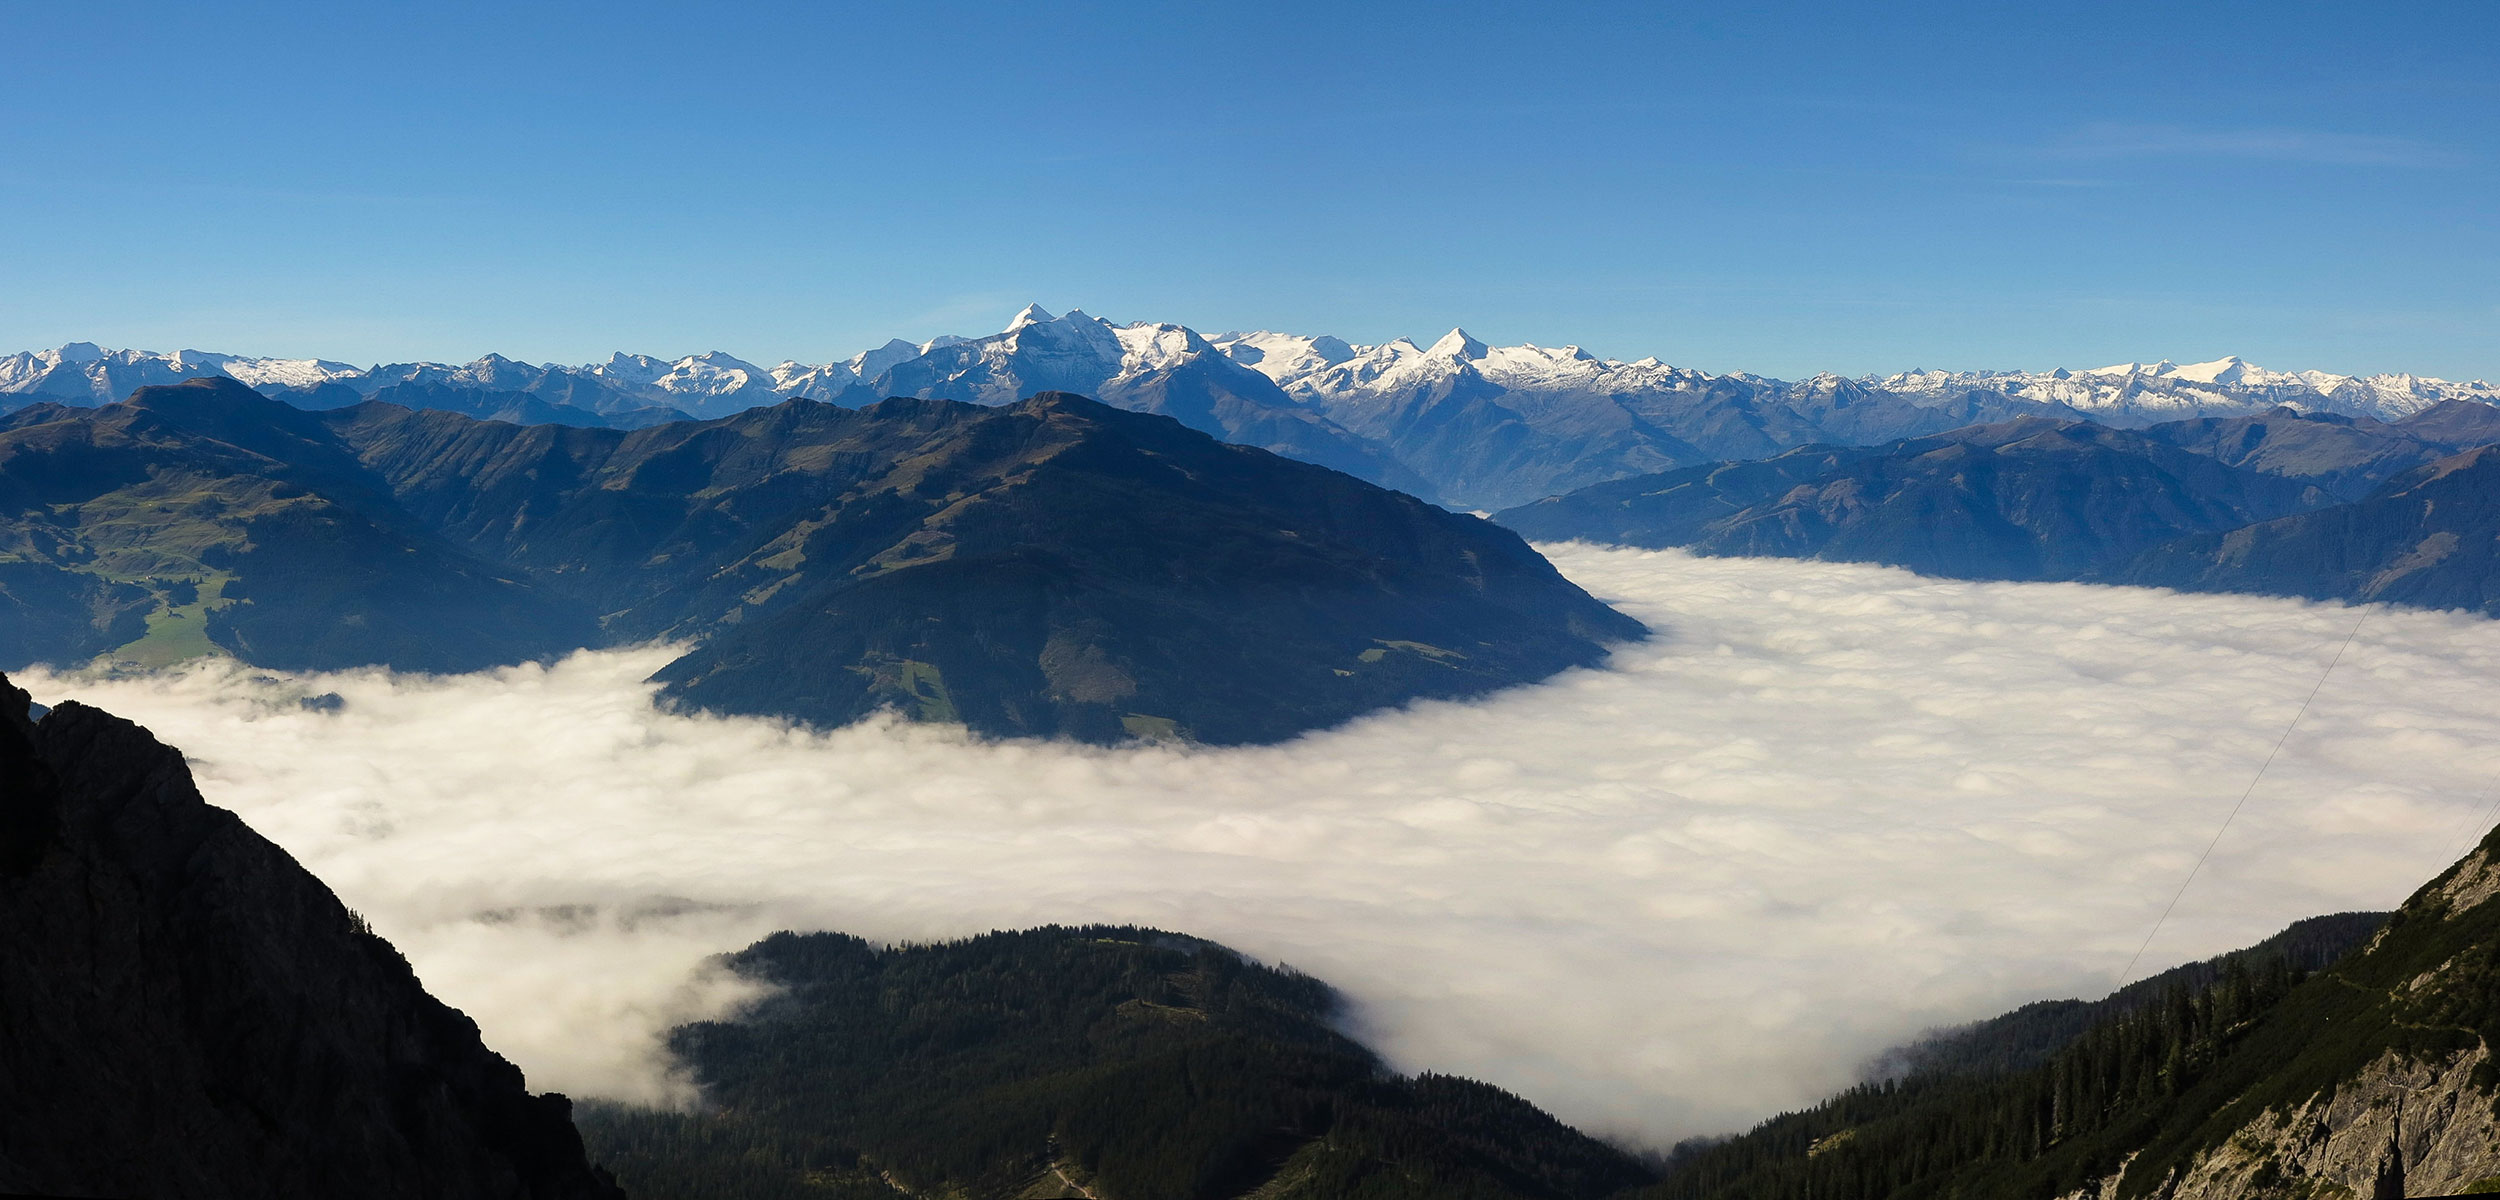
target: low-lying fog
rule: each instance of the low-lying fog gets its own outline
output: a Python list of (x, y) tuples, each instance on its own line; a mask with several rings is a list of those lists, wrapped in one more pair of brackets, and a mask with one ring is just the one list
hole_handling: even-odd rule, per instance
[[(1427, 704), (1272, 748), (1223, 751), (972, 743), (946, 732), (881, 722), (818, 736), (759, 721), (661, 716), (641, 681), (668, 651), (584, 653), (555, 666), (448, 679), (361, 674), (280, 677), (222, 667), (111, 682), (27, 673), (39, 701), (76, 697), (140, 721), (194, 756), (204, 792), (292, 851), (406, 952), (435, 992), (469, 1012), (539, 1088), (664, 1102), (684, 1097), (656, 1051), (663, 1027), (735, 1003), (741, 990), (701, 964), (777, 927), (842, 929), (878, 939), (931, 939), (1052, 922), (1132, 921), (1202, 935), (1324, 977), (1348, 994), (1357, 1028), (1401, 1067), (1466, 1074), (1507, 1086), (1589, 1128), (1653, 1142), (1731, 1129), (1847, 1085), (1869, 1055), (1935, 1024), (1985, 1016), (2033, 998), (2106, 992), (2361, 612), (2297, 602), (2074, 586), (1940, 582), (1869, 567), (1554, 546), (1564, 572), (1660, 631), (1612, 663), (1474, 704)], [(2146, 971), (2251, 942), (2304, 914), (2393, 904), (2465, 849), (2480, 800), (2500, 769), (2500, 621), (2377, 609), (2145, 960)], [(345, 698), (331, 713), (296, 702), (327, 691)]]

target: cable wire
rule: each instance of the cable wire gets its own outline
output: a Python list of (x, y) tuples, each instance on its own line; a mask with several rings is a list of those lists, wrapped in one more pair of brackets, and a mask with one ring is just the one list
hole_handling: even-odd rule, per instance
[(2252, 795), (2339, 663), (2371, 615), (2371, 608), (2363, 605), (2363, 611), (2278, 740), (2260, 765), (2254, 777), (2229, 812), (2119, 977), (2119, 986), (2123, 987), (2132, 980), (2137, 965), (2236, 817)]

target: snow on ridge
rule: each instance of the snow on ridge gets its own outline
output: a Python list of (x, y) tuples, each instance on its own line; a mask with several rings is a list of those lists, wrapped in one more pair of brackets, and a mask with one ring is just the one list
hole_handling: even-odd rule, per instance
[(20, 352), (0, 358), (0, 394), (38, 394), (75, 403), (103, 404), (118, 401), (139, 387), (177, 383), (190, 378), (223, 374), (249, 386), (306, 387), (363, 374), (359, 368), (331, 360), (251, 357), (187, 349), (171, 353), (131, 349), (109, 349), (90, 342), (75, 342), (50, 350)]
[(2460, 383), (2401, 374), (2354, 377), (2319, 371), (2284, 372), (2266, 369), (2232, 355), (2211, 361), (2181, 365), (2169, 360), (2050, 372), (1921, 370), (1862, 380), (1869, 385), (1911, 397), (1982, 391), (2049, 404), (2061, 404), (2109, 419), (2152, 421), (2189, 417), (2249, 415), (2279, 406), (2396, 421), (2451, 399), (2500, 404), (2500, 389), (2482, 380)]
[[(813, 365), (789, 359), (767, 368), (717, 350), (669, 359), (618, 352), (601, 364), (532, 366), (489, 354), (469, 364), (404, 364), (366, 369), (328, 360), (264, 358), (189, 350), (168, 354), (79, 343), (0, 357), (0, 393), (37, 394), (78, 403), (111, 403), (136, 388), (220, 372), (256, 388), (306, 387), (391, 373), (391, 378), (433, 378), (469, 386), (508, 387), (555, 372), (590, 379), (630, 396), (711, 416), (790, 395), (830, 400), (914, 362), (953, 376), (972, 370), (988, 380), (982, 394), (1030, 382), (1053, 387), (1098, 387), (1214, 354), (1264, 376), (1299, 402), (1361, 404), (1441, 384), (1468, 372), (1506, 391), (1562, 396), (1693, 390), (1719, 378), (1782, 390), (1838, 387), (1837, 377), (1792, 384), (1742, 372), (1715, 375), (1645, 357), (1630, 361), (1602, 358), (1576, 346), (1494, 345), (1455, 328), (1425, 346), (1405, 336), (1377, 344), (1265, 330), (1207, 336), (1172, 322), (1113, 323), (1074, 309), (1056, 315), (1034, 303), (1019, 311), (1001, 332), (977, 338), (941, 336), (917, 343), (897, 339), (838, 361)], [(1927, 405), (1976, 392), (2069, 409), (2121, 424), (2263, 412), (2279, 405), (2394, 421), (2452, 399), (2500, 405), (2500, 388), (2481, 380), (2460, 383), (2403, 373), (2351, 376), (2313, 370), (2279, 372), (2229, 356), (2184, 365), (2167, 359), (2045, 372), (1917, 370), (1845, 381)]]

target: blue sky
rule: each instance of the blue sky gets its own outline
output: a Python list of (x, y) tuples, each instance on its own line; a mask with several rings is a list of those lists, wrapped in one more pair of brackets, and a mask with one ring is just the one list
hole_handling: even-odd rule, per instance
[(1445, 330), (1772, 374), (2073, 365), (2238, 353), (2273, 367), (2500, 377), (2500, 4), (1678, 5), (1177, 5), (151, 5), (0, 2), (0, 351), (69, 341), (342, 358), (591, 360), (615, 349), (822, 361), (898, 336), (987, 332), (1028, 300), (1110, 317), (1335, 333), (1360, 342)]

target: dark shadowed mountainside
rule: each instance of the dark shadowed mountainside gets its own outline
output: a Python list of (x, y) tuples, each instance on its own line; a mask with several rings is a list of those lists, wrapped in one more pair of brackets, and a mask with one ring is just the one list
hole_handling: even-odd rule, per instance
[(29, 722), (27, 696), (0, 678), (0, 1191), (209, 1200), (322, 1196), (622, 1200), (611, 1183), (588, 1164), (562, 1096), (531, 1096), (519, 1071), (482, 1045), (471, 1021), (426, 994), (402, 958), (291, 858), (196, 792), (181, 755), (128, 722), (71, 702)]
[(2379, 601), (2500, 616), (2500, 445), (2456, 455), (2396, 477), (2363, 500), (2224, 532), (2180, 540), (2149, 551), (2107, 574), (2110, 581), (2202, 591), (2233, 591), (2323, 599)]
[(1092, 1196), (1162, 1200), (1598, 1199), (1651, 1178), (1639, 1164), (1496, 1087), (1445, 1076), (1400, 1077), (1330, 1026), (1337, 999), (1318, 980), (1249, 962), (1213, 943), (1134, 927), (1051, 928), (885, 950), (841, 934), (776, 935), (729, 959), (733, 970), (776, 986), (776, 995), (742, 1019), (680, 1027), (670, 1045), (706, 1090), (707, 1110), (696, 1116), (599, 1107), (584, 1110), (584, 1134), (637, 1194), (696, 1200), (723, 1198), (953, 1196), (973, 1200)]
[(1604, 644), (1645, 632), (1568, 582), (1509, 531), (1331, 471), (1207, 437), (1175, 421), (1057, 394), (1002, 406), (897, 399), (855, 410), (806, 400), (633, 431), (495, 422), (374, 402), (309, 413), (212, 377), (95, 410), (43, 405), (0, 420), (0, 600), (26, 612), (24, 657), (72, 664), (99, 652), (146, 665), (218, 650), (270, 667), (462, 670), (662, 636), (697, 645), (662, 673), (671, 702), (838, 725), (884, 707), (989, 733), (1267, 742), (1415, 698), (1469, 696), (1602, 660)]
[(2316, 501), (2315, 488), (2300, 481), (2240, 470), (2134, 432), (2085, 423), (2030, 418), (1861, 449), (1809, 447), (1760, 461), (1716, 464), (1603, 484), (1500, 513), (1499, 521), (1535, 540), (1579, 539), (1649, 547), (1683, 546), (1704, 554), (1777, 556), (1882, 563), (1948, 577), (2038, 580), (2070, 578), (2185, 534), (2228, 529), (2301, 510)]

